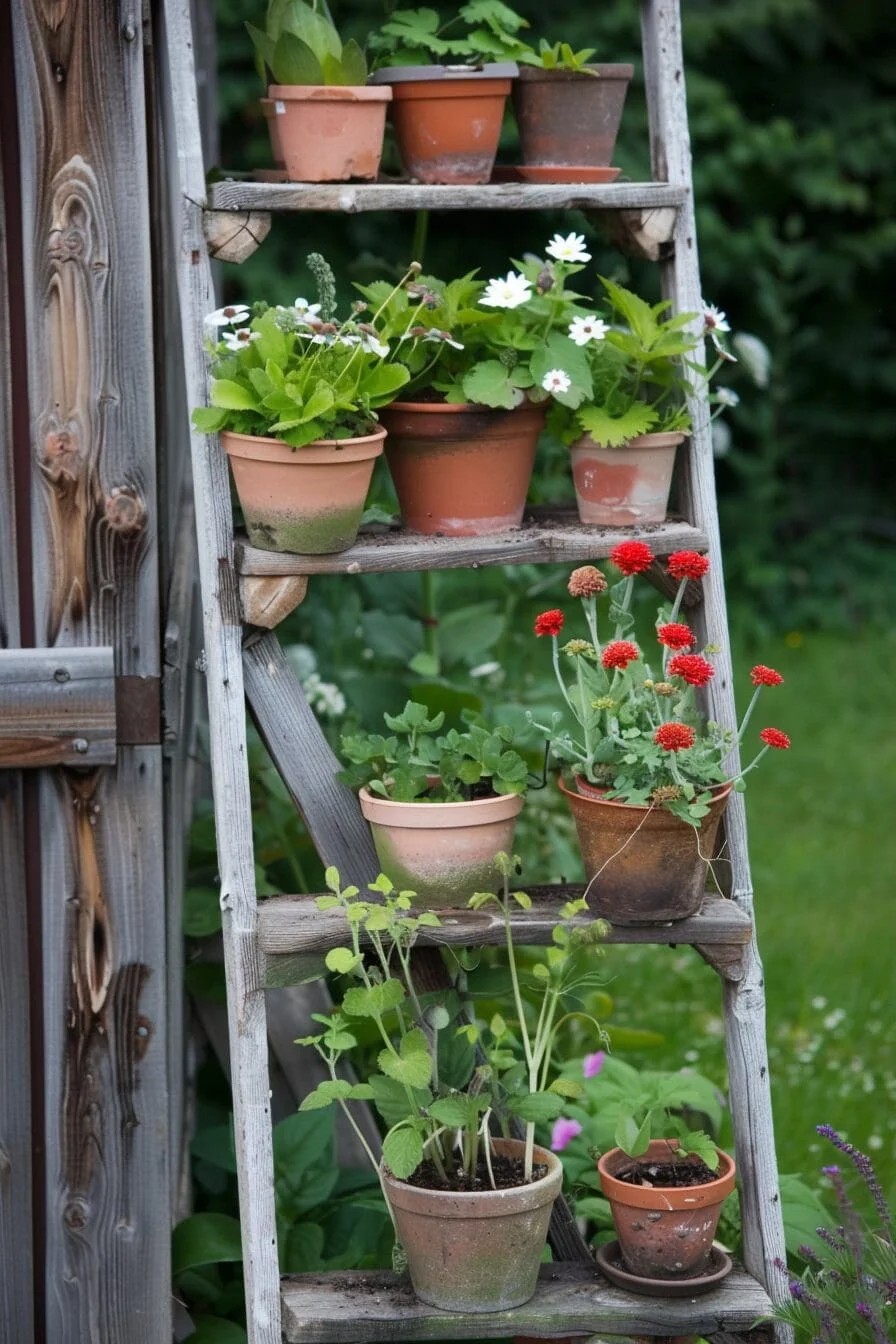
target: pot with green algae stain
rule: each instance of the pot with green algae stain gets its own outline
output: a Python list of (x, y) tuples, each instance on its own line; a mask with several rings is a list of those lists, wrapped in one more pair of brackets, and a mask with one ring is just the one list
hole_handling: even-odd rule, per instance
[(379, 426), (367, 436), (340, 440), (323, 440), (295, 449), (275, 438), (223, 433), (219, 438), (229, 458), (250, 542), (259, 549), (306, 554), (328, 554), (348, 549), (356, 538), (376, 459), (382, 453), (386, 430)]
[(381, 869), (399, 889), (415, 891), (418, 905), (431, 909), (464, 907), (475, 892), (500, 890), (502, 879), (495, 860), (498, 852), (512, 853), (515, 822), (524, 802), (519, 794), (504, 794), (466, 802), (399, 802), (372, 795), (365, 787), (358, 792), (362, 813), (369, 823)]

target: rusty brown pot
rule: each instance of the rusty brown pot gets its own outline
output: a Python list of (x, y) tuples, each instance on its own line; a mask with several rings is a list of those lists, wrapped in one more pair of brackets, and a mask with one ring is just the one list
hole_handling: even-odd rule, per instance
[(619, 1148), (612, 1149), (599, 1159), (597, 1166), (603, 1192), (610, 1205), (623, 1262), (631, 1273), (651, 1279), (677, 1279), (695, 1277), (703, 1273), (708, 1265), (723, 1203), (735, 1186), (735, 1162), (729, 1155), (718, 1149), (720, 1161), (717, 1178), (703, 1185), (678, 1188), (632, 1185), (616, 1178), (617, 1172), (636, 1161), (655, 1161), (694, 1164), (699, 1160), (692, 1155), (680, 1158), (674, 1156), (676, 1140), (660, 1139), (649, 1143), (646, 1153), (635, 1160)]
[(601, 792), (577, 777), (575, 791), (558, 781), (574, 819), (588, 883), (585, 895), (590, 910), (614, 924), (635, 924), (674, 921), (695, 914), (703, 902), (710, 856), (714, 859), (717, 831), (731, 791), (730, 783), (717, 789), (708, 814), (696, 829), (664, 808), (633, 805), (605, 799)]
[(392, 89), (391, 120), (403, 166), (408, 176), (426, 184), (473, 184), (489, 182), (497, 151), (506, 100), (518, 68), (513, 62), (487, 64), (477, 70), (463, 67), (427, 66), (391, 67), (376, 71), (371, 80), (376, 84), (389, 84)]
[(545, 412), (542, 406), (526, 404), (512, 410), (494, 410), (480, 406), (395, 402), (378, 413), (388, 432), (386, 459), (394, 483), (405, 526), (416, 532), (452, 536), (477, 536), (502, 532), (520, 525)]
[[(420, 1300), (442, 1310), (479, 1313), (505, 1311), (525, 1303), (534, 1293), (554, 1201), (561, 1191), (563, 1168), (555, 1154), (536, 1146), (534, 1150), (535, 1162), (547, 1165), (547, 1175), (527, 1185), (484, 1192), (451, 1192), (422, 1189), (399, 1180), (383, 1169), (383, 1184), (395, 1219), (398, 1238), (406, 1250), (413, 1289)], [(493, 1139), (493, 1148), (500, 1154), (521, 1156), (525, 1148), (521, 1140)]]
[(611, 165), (628, 86), (633, 76), (633, 66), (625, 64), (599, 64), (586, 67), (595, 74), (522, 66), (513, 87), (512, 98), (519, 134), (524, 164), (539, 167), (598, 167)]
[(571, 466), (580, 520), (584, 523), (604, 526), (633, 525), (663, 521), (666, 516), (677, 447), (686, 437), (681, 432), (644, 434), (618, 447), (606, 447), (585, 434), (570, 445)]
[(322, 85), (271, 85), (261, 107), (268, 122), (275, 162), (284, 164), (287, 180), (314, 182), (375, 179), (378, 173), (383, 144), (387, 106), (392, 99), (389, 87)]

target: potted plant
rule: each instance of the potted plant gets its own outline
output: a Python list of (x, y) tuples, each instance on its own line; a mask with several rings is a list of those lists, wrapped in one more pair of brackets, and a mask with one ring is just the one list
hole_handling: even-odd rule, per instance
[(358, 789), (362, 813), (370, 824), (379, 862), (389, 878), (401, 888), (412, 888), (428, 907), (460, 907), (476, 892), (494, 888), (500, 877), (496, 854), (511, 849), (516, 819), (522, 807), (528, 772), (524, 758), (513, 748), (515, 733), (507, 724), (488, 726), (466, 711), (464, 728), (443, 732), (445, 713), (430, 715), (424, 705), (408, 700), (401, 714), (383, 716), (391, 735), (357, 733), (341, 737), (342, 756), (351, 764), (343, 773), (344, 780)]
[(257, 70), (268, 91), (261, 107), (268, 121), (275, 164), (281, 165), (287, 181), (374, 180), (378, 172), (384, 137), (386, 110), (392, 94), (389, 87), (367, 85), (367, 59), (354, 39), (343, 43), (323, 0), (269, 0), (263, 29), (247, 22), (246, 27), (255, 48)]
[[(507, 1310), (528, 1300), (534, 1291), (553, 1203), (561, 1188), (562, 1168), (554, 1154), (534, 1143), (535, 1124), (549, 1122), (580, 1089), (570, 1080), (550, 1080), (551, 1045), (569, 999), (595, 982), (594, 951), (606, 928), (600, 921), (573, 930), (567, 922), (584, 908), (579, 900), (563, 907), (548, 953), (528, 978), (515, 956), (510, 911), (530, 898), (508, 888), (515, 861), (502, 854), (502, 895), (478, 895), (471, 904), (497, 903), (502, 908), (516, 1022), (494, 1013), (487, 1024), (470, 1018), (455, 993), (421, 998), (410, 972), (410, 951), (420, 927), (440, 925), (436, 913), (414, 914), (411, 893), (400, 892), (381, 874), (362, 898), (355, 886), (342, 889), (337, 871), (329, 869), (325, 878), (331, 895), (317, 899), (320, 907), (345, 911), (348, 943), (327, 953), (327, 967), (350, 983), (334, 1013), (315, 1017), (324, 1030), (297, 1042), (317, 1050), (331, 1075), (300, 1104), (303, 1111), (336, 1103), (347, 1114), (378, 1173), (417, 1297), (441, 1310), (483, 1312)], [(375, 1030), (381, 1048), (367, 1080), (353, 1085), (337, 1077), (339, 1059), (355, 1048), (365, 1023)], [(388, 1127), (379, 1161), (353, 1119), (351, 1101), (372, 1101)], [(524, 982), (536, 992), (535, 1029), (521, 993)], [(508, 1137), (512, 1118), (526, 1125), (523, 1140)]]
[[(666, 515), (676, 451), (692, 425), (687, 400), (694, 393), (698, 377), (710, 380), (725, 361), (735, 362), (721, 340), (729, 327), (724, 314), (708, 305), (701, 316), (693, 313), (670, 314), (667, 300), (651, 306), (628, 289), (600, 277), (610, 305), (604, 314), (584, 314), (570, 329), (569, 336), (587, 358), (592, 386), (590, 395), (573, 406), (560, 404), (553, 412), (548, 426), (570, 449), (573, 478), (580, 520), (587, 523), (618, 526), (662, 521)], [(736, 404), (736, 394), (725, 389), (715, 395), (716, 415), (724, 406)], [(701, 356), (708, 337), (716, 353), (713, 364), (704, 370)]]
[[(715, 676), (712, 645), (697, 653), (698, 637), (679, 617), (687, 583), (700, 581), (709, 570), (708, 558), (690, 550), (670, 554), (665, 571), (678, 585), (674, 602), (657, 611), (655, 653), (645, 651), (632, 637), (633, 579), (656, 563), (648, 544), (632, 540), (615, 546), (609, 558), (623, 577), (611, 589), (601, 570), (589, 565), (574, 570), (567, 591), (582, 602), (586, 637), (560, 639), (566, 620), (560, 608), (542, 612), (535, 621), (535, 634), (551, 639), (553, 667), (565, 709), (548, 724), (535, 724), (547, 735), (553, 755), (572, 768), (572, 785), (558, 781), (574, 818), (588, 882), (587, 897), (591, 910), (622, 924), (676, 920), (693, 914), (702, 904), (709, 860), (715, 857), (716, 832), (732, 788), (744, 789), (744, 778), (771, 749), (788, 749), (791, 740), (774, 726), (760, 731), (761, 750), (746, 768), (732, 772), (727, 760), (744, 735), (762, 688), (778, 686), (784, 678), (774, 669), (758, 663), (751, 671), (754, 693), (736, 733), (704, 717), (696, 698)], [(605, 592), (609, 600), (608, 629), (601, 631), (597, 600)], [(561, 725), (566, 714), (578, 725), (572, 733)]]
[(472, 0), (445, 22), (432, 8), (394, 11), (387, 22), (369, 39), (368, 48), (374, 55), (373, 85), (392, 88), (390, 115), (404, 169), (410, 177), (427, 184), (474, 184), (489, 182), (497, 151), (506, 100), (519, 69), (513, 60), (493, 61), (481, 41), (490, 34), (481, 26), (487, 14), (498, 24), (503, 14), (512, 14), (500, 0)]
[[(379, 313), (337, 317), (333, 273), (320, 254), (310, 254), (307, 262), (318, 283), (318, 304), (298, 298), (292, 306), (244, 305), (224, 307), (206, 317), (210, 363), (210, 406), (194, 409), (193, 424), (204, 433), (218, 433), (229, 457), (251, 544), (268, 550), (326, 553), (343, 550), (355, 540), (376, 457), (381, 454), (386, 431), (377, 421), (377, 409), (387, 404), (408, 381), (408, 369), (398, 358), (399, 343), (382, 339)], [(395, 288), (403, 289), (420, 269), (413, 265)]]
[[(370, 307), (382, 308), (386, 333), (416, 332), (416, 345), (407, 340), (400, 345), (410, 379), (383, 417), (389, 432), (386, 455), (405, 525), (415, 531), (448, 535), (487, 535), (520, 526), (546, 410), (555, 399), (573, 408), (591, 393), (591, 377), (586, 356), (567, 335), (580, 312), (579, 297), (567, 284), (589, 258), (581, 234), (555, 235), (545, 247), (545, 257), (516, 262), (506, 276), (481, 282), (474, 271), (449, 283), (427, 275), (387, 299), (384, 284), (359, 287)], [(408, 329), (408, 309), (422, 298), (422, 308)]]

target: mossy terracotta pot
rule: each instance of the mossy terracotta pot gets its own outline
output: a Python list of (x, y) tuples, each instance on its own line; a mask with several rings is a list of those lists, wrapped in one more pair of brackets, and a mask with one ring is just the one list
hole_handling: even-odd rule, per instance
[(696, 914), (704, 898), (710, 859), (715, 858), (718, 828), (732, 788), (727, 784), (716, 790), (707, 815), (696, 828), (660, 806), (639, 806), (606, 799), (601, 791), (577, 776), (575, 788), (571, 789), (561, 779), (557, 781), (574, 819), (588, 884), (585, 895), (590, 911), (614, 924), (637, 924), (674, 921)]
[(378, 413), (388, 432), (386, 456), (405, 526), (415, 532), (453, 536), (478, 536), (502, 532), (520, 526), (535, 460), (538, 439), (546, 414), (541, 406), (526, 404), (511, 410), (494, 410), (480, 406), (395, 402)]
[(295, 449), (277, 439), (224, 432), (219, 438), (228, 455), (249, 538), (252, 544), (265, 550), (318, 554), (335, 553), (350, 547), (356, 538), (376, 459), (382, 452), (386, 431), (380, 426), (368, 436), (342, 440), (324, 440)]
[[(444, 1311), (483, 1313), (505, 1311), (527, 1302), (534, 1295), (553, 1204), (562, 1186), (562, 1165), (554, 1154), (536, 1145), (533, 1160), (548, 1167), (543, 1178), (518, 1187), (478, 1192), (430, 1191), (396, 1179), (386, 1170), (383, 1174), (386, 1193), (395, 1218), (398, 1237), (407, 1254), (410, 1278), (418, 1299)], [(525, 1148), (522, 1141), (495, 1139), (492, 1146), (497, 1153), (520, 1158)]]
[(372, 75), (373, 86), (386, 85), (392, 88), (390, 118), (406, 175), (425, 184), (473, 184), (489, 182), (497, 151), (506, 100), (518, 68), (514, 62), (489, 63), (479, 68), (440, 66), (387, 67)]
[(735, 1186), (735, 1162), (729, 1155), (719, 1150), (719, 1166), (714, 1180), (705, 1184), (680, 1187), (630, 1184), (618, 1178), (618, 1173), (635, 1162), (656, 1162), (694, 1165), (698, 1160), (692, 1155), (680, 1158), (674, 1156), (676, 1140), (659, 1139), (650, 1143), (646, 1152), (636, 1160), (618, 1148), (611, 1149), (598, 1160), (597, 1167), (603, 1193), (610, 1204), (622, 1259), (631, 1273), (651, 1279), (678, 1279), (701, 1276), (708, 1265), (723, 1203)]
[(270, 85), (262, 107), (268, 122), (275, 163), (282, 163), (289, 181), (319, 182), (376, 179), (382, 153), (387, 105), (391, 100), (391, 89), (387, 87), (320, 85)]
[(597, 64), (588, 66), (588, 73), (523, 66), (513, 86), (512, 97), (524, 165), (538, 168), (605, 167), (611, 164), (628, 88), (633, 75), (633, 66), (626, 64)]
[(583, 523), (604, 526), (635, 525), (662, 521), (666, 518), (677, 448), (686, 437), (681, 433), (644, 434), (619, 447), (606, 447), (585, 434), (570, 445), (571, 466), (579, 516)]
[(514, 828), (524, 800), (517, 794), (498, 795), (468, 802), (400, 802), (381, 798), (362, 788), (359, 792), (361, 812), (370, 825), (380, 867), (398, 888), (416, 892), (418, 904), (427, 908), (463, 908), (474, 892), (499, 890), (502, 881), (494, 859), (500, 851), (512, 853)]

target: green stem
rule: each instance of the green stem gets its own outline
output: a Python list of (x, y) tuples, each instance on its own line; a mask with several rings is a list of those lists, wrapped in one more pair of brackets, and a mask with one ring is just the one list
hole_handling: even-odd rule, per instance
[(414, 226), (411, 244), (411, 259), (422, 263), (427, 241), (429, 221), (429, 211), (424, 209), (415, 212)]
[(737, 742), (741, 741), (758, 699), (761, 689), (761, 685), (757, 685), (753, 693), (751, 700), (743, 717), (737, 736)]
[(420, 577), (421, 587), (421, 618), (423, 626), (424, 649), (438, 662), (439, 658), (438, 617), (436, 594), (436, 573), (432, 570), (423, 570)]
[(679, 585), (669, 619), (671, 624), (677, 620), (680, 609), (686, 588), (689, 581), (685, 578), (680, 581)]

